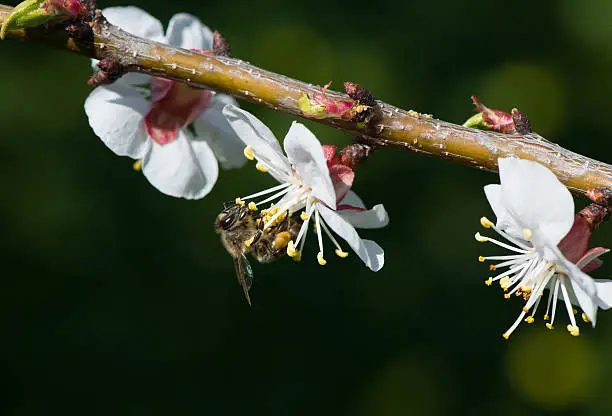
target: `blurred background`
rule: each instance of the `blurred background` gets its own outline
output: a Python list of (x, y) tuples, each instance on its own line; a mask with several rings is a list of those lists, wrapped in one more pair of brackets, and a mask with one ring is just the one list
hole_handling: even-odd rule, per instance
[[(386, 265), (380, 273), (369, 272), (354, 255), (345, 260), (331, 257), (324, 270), (316, 262), (313, 244), (299, 265), (286, 258), (269, 265), (254, 264), (253, 307), (249, 308), (235, 279), (233, 266), (212, 227), (223, 202), (275, 183), (249, 166), (223, 173), (210, 196), (198, 202), (168, 198), (157, 191), (132, 166), (132, 160), (114, 156), (90, 130), (83, 109), (91, 70), (88, 59), (35, 45), (9, 41), (0, 43), (0, 189), (3, 196), (0, 209), (0, 411), (8, 415), (36, 415), (78, 411), (82, 414), (153, 415), (425, 415), (612, 415), (612, 312), (601, 313), (595, 330), (583, 324), (579, 339), (566, 333), (563, 313), (554, 331), (547, 330), (541, 320), (520, 327), (507, 342), (501, 336), (520, 312), (520, 299), (505, 300), (500, 289), (483, 285), (489, 269), (475, 260), (493, 249), (473, 241), (482, 215), (492, 216), (481, 187), (498, 181), (497, 176), (452, 163), (392, 149), (377, 152), (359, 170), (353, 189), (371, 205), (383, 202), (392, 219), (389, 228), (361, 233), (386, 248)], [(303, 2), (271, 1), (99, 1), (99, 7), (133, 4), (143, 7), (165, 23), (176, 12), (191, 12), (230, 41), (235, 56), (267, 69), (321, 85), (333, 80), (338, 90), (346, 79), (359, 82), (384, 101), (459, 124), (473, 113), (469, 95), (477, 94), (487, 105), (508, 111), (515, 106), (529, 115), (535, 131), (575, 151), (611, 163), (612, 96), (612, 2), (604, 0), (571, 0), (459, 2), (454, 0), (369, 2), (332, 0)], [(293, 118), (254, 105), (243, 104), (283, 138)], [(308, 122), (324, 143), (349, 144), (349, 136)], [(610, 224), (595, 234), (593, 244), (612, 246)], [(594, 274), (598, 277), (612, 276), (612, 259)], [(587, 202), (576, 198), (578, 209)]]

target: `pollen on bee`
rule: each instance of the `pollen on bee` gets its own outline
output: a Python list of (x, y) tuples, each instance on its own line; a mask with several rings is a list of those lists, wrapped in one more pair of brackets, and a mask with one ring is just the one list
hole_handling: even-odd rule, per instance
[(291, 235), (288, 231), (285, 231), (278, 233), (275, 237), (273, 244), (274, 248), (277, 249), (281, 249), (287, 247), (289, 243), (291, 240)]
[(257, 162), (256, 167), (257, 170), (263, 173), (264, 173), (268, 172), (269, 169), (261, 164), (260, 162)]
[(487, 242), (489, 240), (488, 238), (483, 236), (478, 232), (475, 235), (475, 239), (479, 242)]
[(251, 238), (245, 241), (245, 243), (244, 243), (246, 247), (250, 247), (253, 243), (254, 239), (254, 237)]
[(236, 198), (235, 201), (236, 204), (239, 205), (243, 205), (241, 206), (245, 205), (245, 201), (241, 200), (240, 198)]
[(532, 231), (529, 229), (523, 229), (523, 231), (522, 231), (525, 238), (525, 240), (531, 240), (532, 235)]
[(484, 258), (486, 257), (480, 256), (478, 258), (479, 263), (480, 262), (485, 262), (486, 259)]
[(134, 171), (141, 171), (142, 169), (142, 159), (139, 159), (133, 163), (132, 167)]
[(335, 252), (336, 255), (341, 258), (347, 258), (349, 254), (350, 253), (345, 252), (340, 249), (336, 249)]
[(494, 223), (489, 220), (488, 218), (484, 217), (483, 216), (480, 220), (481, 225), (485, 228), (490, 228), (494, 226)]
[(255, 202), (251, 201), (250, 203), (249, 201), (248, 208), (252, 211), (256, 211), (258, 210), (257, 206)]
[(324, 259), (322, 251), (317, 254), (317, 259), (319, 264), (322, 266), (326, 265), (327, 263), (328, 262)]
[(575, 336), (575, 337), (580, 335), (580, 332), (579, 327), (574, 325), (568, 324), (567, 327), (568, 332), (573, 336)]
[(249, 160), (251, 160), (251, 161), (255, 159), (255, 157), (252, 146), (251, 147), (250, 145), (245, 147), (243, 152), (245, 157)]
[(301, 215), (300, 213), (300, 218), (304, 221), (306, 221), (309, 217), (309, 215), (304, 211), (302, 211)]

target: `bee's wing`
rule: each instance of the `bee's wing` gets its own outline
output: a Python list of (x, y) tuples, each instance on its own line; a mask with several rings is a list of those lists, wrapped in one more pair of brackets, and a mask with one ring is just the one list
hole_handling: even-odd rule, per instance
[(248, 260), (244, 254), (242, 254), (234, 259), (234, 262), (237, 278), (239, 282), (243, 289), (246, 298), (249, 305), (251, 306), (251, 302), (249, 294), (253, 279), (253, 272), (250, 264)]

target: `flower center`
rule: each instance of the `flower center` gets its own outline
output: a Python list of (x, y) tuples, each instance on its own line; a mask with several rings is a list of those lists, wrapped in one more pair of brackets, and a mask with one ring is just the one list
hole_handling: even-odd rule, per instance
[(179, 130), (193, 122), (202, 112), (211, 107), (213, 93), (207, 90), (197, 89), (184, 84), (159, 78), (151, 78), (151, 107), (145, 118), (145, 128), (150, 137), (156, 142), (161, 145), (169, 144), (178, 137)]

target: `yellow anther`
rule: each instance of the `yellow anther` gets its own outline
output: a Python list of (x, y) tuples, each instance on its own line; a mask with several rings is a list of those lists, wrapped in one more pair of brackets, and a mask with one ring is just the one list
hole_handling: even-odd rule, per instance
[(245, 205), (245, 202), (239, 198), (236, 198), (235, 201), (236, 204), (241, 205)]
[(548, 321), (550, 318), (548, 314), (545, 314), (543, 319), (545, 320), (543, 321)]
[(577, 309), (573, 308), (572, 311), (575, 316), (578, 312)]
[(481, 225), (485, 228), (490, 228), (494, 226), (494, 223), (489, 220), (488, 218), (484, 217), (483, 216), (480, 220)]
[(484, 262), (486, 260), (485, 257), (481, 256), (479, 256), (478, 259), (479, 262)]
[(246, 146), (243, 151), (244, 155), (247, 159), (252, 161), (253, 160), (255, 159), (255, 154), (254, 156), (253, 148), (250, 146)]
[(483, 236), (478, 232), (475, 235), (475, 239), (479, 242), (487, 242), (488, 240), (488, 238)]
[(343, 251), (340, 249), (336, 249), (335, 252), (337, 256), (341, 258), (345, 258), (348, 257), (348, 253)]
[(522, 309), (522, 311), (526, 313), (530, 311), (529, 310), (525, 305)]
[(288, 231), (284, 231), (279, 233), (275, 236), (275, 238), (273, 244), (274, 248), (277, 249), (281, 249), (287, 246), (288, 246), (288, 244), (291, 240), (291, 235)]
[(533, 316), (529, 316), (524, 320), (525, 322), (530, 324), (534, 322), (534, 318)]
[(287, 245), (287, 253), (294, 261), (299, 262), (301, 259), (301, 252), (296, 249), (293, 241), (289, 241)]
[(582, 318), (585, 323), (590, 323), (590, 319), (588, 317), (585, 313), (582, 313)]
[(580, 331), (578, 326), (576, 326), (569, 324), (571, 325), (567, 325), (567, 329), (569, 333), (573, 336), (578, 336), (580, 335)]
[(493, 281), (492, 277), (489, 277), (486, 281), (485, 279), (485, 283), (487, 286), (491, 286), (491, 285)]
[(248, 208), (252, 211), (257, 211), (258, 208), (257, 207), (256, 203), (251, 201), (250, 203), (249, 201)]
[(309, 215), (304, 211), (302, 211), (301, 215), (300, 213), (300, 218), (304, 221), (306, 221), (309, 217)]
[(250, 247), (252, 244), (254, 240), (254, 237), (251, 238), (245, 241), (245, 243), (244, 243), (246, 247)]
[(552, 330), (553, 329), (553, 325), (550, 323), (546, 323), (545, 325), (547, 328)]
[(509, 333), (505, 333), (502, 335), (504, 339), (508, 340), (510, 335)]
[(489, 267), (490, 271), (494, 271), (496, 270), (496, 266), (494, 265), (489, 265)]
[(532, 231), (529, 229), (523, 229), (523, 231), (522, 231), (525, 238), (525, 240), (531, 240), (532, 235)]
[(504, 298), (506, 299), (510, 299), (511, 295), (506, 293), (505, 295), (504, 293)]
[(509, 276), (508, 278), (507, 276), (499, 280), (500, 287), (505, 291), (511, 286), (511, 282)]
[(135, 161), (132, 166), (134, 171), (141, 171), (142, 169), (142, 160), (140, 159), (136, 161)]
[(256, 169), (261, 172), (265, 173), (268, 172), (269, 169), (261, 164), (259, 161), (256, 165)]
[(327, 262), (323, 257), (323, 253), (319, 252), (317, 255), (317, 259), (319, 264), (322, 266), (326, 265), (327, 263)]

